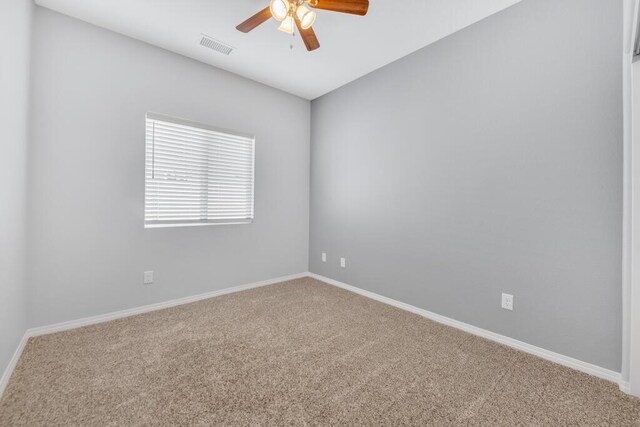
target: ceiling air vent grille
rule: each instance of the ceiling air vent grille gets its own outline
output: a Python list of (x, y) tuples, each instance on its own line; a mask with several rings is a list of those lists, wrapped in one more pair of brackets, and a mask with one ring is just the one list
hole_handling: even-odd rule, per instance
[(235, 49), (230, 46), (203, 34), (200, 43), (203, 46), (221, 53), (223, 54), (228, 55)]

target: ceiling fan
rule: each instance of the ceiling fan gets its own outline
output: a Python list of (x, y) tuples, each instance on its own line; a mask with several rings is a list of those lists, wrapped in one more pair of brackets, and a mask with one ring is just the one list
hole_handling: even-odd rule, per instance
[(278, 29), (290, 34), (294, 35), (294, 22), (303, 40), (308, 51), (312, 51), (320, 47), (318, 40), (312, 27), (316, 18), (316, 12), (312, 9), (320, 9), (364, 16), (368, 12), (369, 0), (270, 0), (270, 5), (254, 15), (236, 27), (239, 31), (247, 33), (266, 21), (272, 17), (281, 23)]

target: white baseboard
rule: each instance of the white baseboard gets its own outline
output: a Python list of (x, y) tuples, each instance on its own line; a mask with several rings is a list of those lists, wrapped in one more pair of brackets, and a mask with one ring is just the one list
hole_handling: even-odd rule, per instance
[(620, 373), (585, 362), (557, 353), (505, 336), (462, 322), (386, 297), (313, 273), (309, 273), (310, 277), (372, 299), (419, 315), (432, 320), (490, 340), (525, 352), (559, 364), (618, 384), (622, 391), (628, 393), (629, 384), (623, 381)]
[(218, 290), (201, 294), (133, 308), (105, 314), (44, 326), (28, 329), (25, 333), (8, 366), (6, 368), (0, 380), (0, 397), (1, 397), (29, 338), (73, 329), (154, 311), (194, 302), (219, 296), (274, 284), (309, 276), (307, 272), (275, 278), (263, 281)]
[(260, 287), (305, 277), (311, 277), (331, 285), (336, 286), (372, 299), (422, 316), (435, 321), (493, 341), (500, 343), (545, 359), (618, 384), (622, 392), (629, 393), (629, 383), (622, 380), (620, 373), (547, 350), (495, 333), (386, 297), (313, 273), (301, 273), (233, 287), (192, 296), (91, 317), (39, 327), (28, 329), (25, 333), (9, 364), (0, 379), (0, 398), (5, 389), (29, 338), (82, 327), (194, 302), (223, 295)]
[(621, 391), (627, 394), (631, 394), (630, 383), (621, 379), (619, 382), (619, 387)]
[(27, 332), (30, 336), (36, 336), (59, 332), (127, 317), (172, 307), (186, 304), (219, 296), (287, 281), (297, 279), (303, 277), (308, 277), (308, 272), (291, 275), (223, 289), (196, 295), (138, 307), (91, 317), (39, 327), (29, 329)]
[(0, 397), (1, 397), (17, 364), (20, 357), (25, 347), (29, 337), (25, 333), (19, 343), (17, 348), (4, 372), (0, 378)]

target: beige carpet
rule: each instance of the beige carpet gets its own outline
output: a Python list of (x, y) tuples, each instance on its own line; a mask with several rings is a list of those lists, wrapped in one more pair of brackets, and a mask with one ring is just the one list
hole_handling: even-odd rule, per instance
[(0, 403), (0, 426), (79, 425), (413, 425), (640, 425), (640, 401), (622, 394), (615, 385), (465, 333), (311, 279), (301, 279), (120, 320), (30, 339)]

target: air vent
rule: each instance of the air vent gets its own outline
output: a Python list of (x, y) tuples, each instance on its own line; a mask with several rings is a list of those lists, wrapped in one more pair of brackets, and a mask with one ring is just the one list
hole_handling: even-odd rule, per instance
[(200, 43), (203, 46), (221, 53), (227, 55), (228, 55), (235, 49), (230, 46), (203, 34)]

